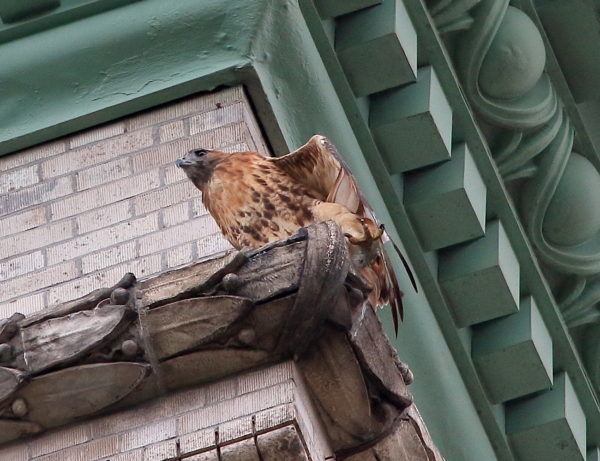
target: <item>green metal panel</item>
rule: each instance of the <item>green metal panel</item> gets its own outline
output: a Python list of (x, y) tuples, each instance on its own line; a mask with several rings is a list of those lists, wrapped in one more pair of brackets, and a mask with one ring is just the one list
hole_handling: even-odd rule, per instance
[(417, 37), (411, 22), (401, 0), (386, 0), (379, 6), (338, 18), (336, 30), (335, 45), (339, 60), (356, 95), (363, 96), (415, 81), (417, 61)]
[(247, 65), (251, 38), (265, 11), (265, 2), (236, 0), (225, 2), (218, 0), (164, 2), (160, 0), (147, 0), (128, 5), (3, 44), (0, 83), (3, 95), (0, 101), (0, 154), (136, 111), (151, 105), (235, 81), (235, 69)]
[(532, 397), (517, 401), (507, 406), (507, 420), (506, 425), (507, 433), (520, 458), (524, 460), (565, 461), (585, 460), (586, 447), (585, 416), (567, 373), (560, 373), (554, 377), (554, 385), (553, 389)]
[(587, 453), (586, 461), (600, 461), (600, 448), (596, 447), (595, 448), (588, 450)]
[(391, 173), (399, 173), (433, 164), (450, 159), (452, 132), (452, 111), (442, 90), (435, 73), (431, 67), (418, 69), (417, 82), (400, 88), (396, 88), (374, 95), (371, 100), (370, 127)]
[(502, 226), (498, 220), (487, 224), (485, 237), (440, 252), (439, 281), (452, 307), (456, 324), (460, 327), (472, 325), (513, 313), (518, 310), (519, 287), (519, 265)]
[(451, 160), (427, 169), (417, 171), (406, 176), (404, 186), (404, 202), (412, 223), (418, 234), (423, 247), (427, 251), (435, 250), (471, 240), (484, 235), (486, 202), (486, 189), (465, 143), (453, 148)]
[(552, 384), (552, 341), (534, 301), (530, 296), (521, 300), (519, 312), (514, 314), (473, 327), (472, 354), (474, 362), (489, 392), (490, 398), (493, 402), (505, 402), (532, 393), (550, 388)]

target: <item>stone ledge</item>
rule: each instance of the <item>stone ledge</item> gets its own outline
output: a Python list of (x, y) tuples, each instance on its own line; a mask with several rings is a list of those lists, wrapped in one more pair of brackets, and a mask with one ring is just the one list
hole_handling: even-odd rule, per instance
[[(312, 426), (296, 425), (304, 439), (316, 446), (318, 421), (322, 421), (326, 440), (337, 458), (369, 459), (373, 451), (383, 461), (397, 459), (393, 446), (401, 444), (413, 460), (441, 460), (418, 417), (410, 413), (412, 398), (405, 385), (407, 371), (386, 339), (379, 321), (366, 301), (369, 288), (352, 269), (343, 237), (335, 224), (328, 222), (308, 227), (288, 239), (247, 253), (236, 253), (167, 273), (139, 283), (128, 273), (115, 287), (98, 290), (56, 309), (27, 318), (16, 315), (4, 321), (0, 328), (0, 439), (5, 442), (98, 414), (131, 406), (186, 386), (198, 386), (294, 357), (298, 370), (318, 418), (305, 418)], [(180, 421), (177, 428), (182, 433), (203, 425), (197, 421), (209, 421), (211, 426), (236, 417), (235, 411), (249, 415), (260, 410), (256, 399), (245, 396), (191, 422)], [(273, 407), (291, 402), (292, 389), (283, 385), (262, 390), (258, 402), (267, 402)], [(254, 433), (260, 430), (259, 420), (254, 419)], [(289, 429), (283, 438), (293, 445)]]

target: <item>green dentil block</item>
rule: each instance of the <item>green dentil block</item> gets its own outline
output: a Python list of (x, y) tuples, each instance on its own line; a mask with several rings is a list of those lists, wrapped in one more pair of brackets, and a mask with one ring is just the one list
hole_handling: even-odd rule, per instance
[(451, 155), (452, 125), (452, 111), (433, 68), (426, 67), (418, 70), (417, 82), (400, 88), (396, 88), (374, 95), (371, 99), (370, 116), (369, 123), (376, 142), (391, 173), (400, 173), (435, 164), (449, 159)]
[(506, 432), (519, 459), (526, 460), (561, 461), (582, 461), (586, 459), (586, 420), (583, 410), (567, 374), (563, 372), (554, 376), (554, 384), (552, 389), (528, 398), (519, 400), (506, 405)]
[(453, 148), (451, 160), (429, 168), (405, 175), (404, 187), (404, 204), (422, 244), (423, 248), (427, 251), (435, 250), (471, 240), (484, 235), (486, 207), (486, 188), (469, 151), (467, 145), (463, 143)]
[(487, 224), (485, 237), (440, 251), (439, 255), (438, 280), (451, 307), (457, 327), (464, 327), (501, 317), (518, 311), (520, 266), (500, 221), (496, 220)]
[(484, 383), (491, 401), (495, 403), (505, 402), (535, 392), (548, 389), (552, 386), (553, 358), (552, 351), (552, 340), (533, 298), (528, 297), (521, 300), (519, 312), (505, 317), (487, 322), (473, 327), (472, 348), (472, 357), (479, 374)]
[(364, 96), (415, 81), (417, 65), (417, 40), (416, 33), (401, 0), (385, 0), (379, 5), (338, 18), (335, 45), (336, 51), (340, 62), (356, 96)]

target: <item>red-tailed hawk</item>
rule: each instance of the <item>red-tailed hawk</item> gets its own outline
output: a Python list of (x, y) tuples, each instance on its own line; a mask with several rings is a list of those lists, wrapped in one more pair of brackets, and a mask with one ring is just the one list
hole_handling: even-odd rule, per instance
[[(298, 150), (281, 157), (267, 157), (255, 152), (240, 152), (229, 154), (213, 150), (194, 149), (176, 162), (201, 192), (203, 203), (215, 219), (227, 240), (237, 249), (247, 247), (258, 248), (270, 242), (286, 238), (305, 225), (330, 219), (337, 223), (348, 240), (351, 258), (358, 271), (373, 288), (368, 300), (373, 308), (390, 304), (397, 333), (399, 319), (403, 319), (402, 295), (382, 242), (386, 235), (357, 185), (349, 169), (330, 141), (323, 136), (315, 135)], [(415, 289), (417, 285), (404, 258), (398, 251)]]

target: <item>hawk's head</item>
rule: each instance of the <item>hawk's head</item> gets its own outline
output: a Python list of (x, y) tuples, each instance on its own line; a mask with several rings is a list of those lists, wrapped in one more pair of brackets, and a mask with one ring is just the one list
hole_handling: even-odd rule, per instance
[(229, 155), (222, 152), (200, 148), (189, 151), (183, 158), (181, 158), (176, 160), (176, 165), (184, 170), (186, 174), (195, 185), (199, 188), (203, 187), (210, 178), (216, 165)]

